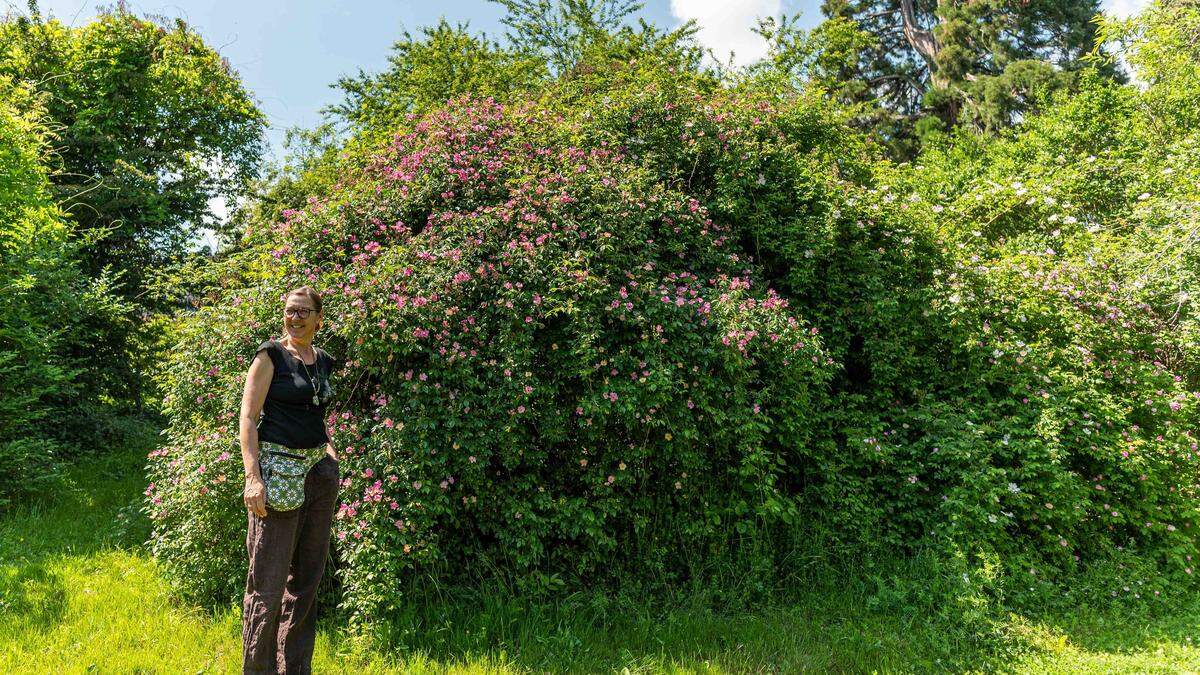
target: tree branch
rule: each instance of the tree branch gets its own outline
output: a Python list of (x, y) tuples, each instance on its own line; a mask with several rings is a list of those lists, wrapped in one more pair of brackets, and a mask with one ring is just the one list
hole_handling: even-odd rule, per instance
[(917, 22), (913, 0), (901, 0), (901, 13), (903, 24), (903, 33), (910, 46), (919, 53), (926, 62), (932, 72), (935, 67), (935, 61), (939, 48), (931, 31), (920, 28)]

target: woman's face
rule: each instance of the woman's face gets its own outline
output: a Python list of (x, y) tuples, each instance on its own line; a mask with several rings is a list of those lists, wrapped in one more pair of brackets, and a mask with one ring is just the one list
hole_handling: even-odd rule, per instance
[(321, 316), (313, 307), (311, 299), (304, 295), (298, 294), (292, 294), (286, 298), (284, 313), (284, 325), (286, 333), (292, 341), (303, 344), (311, 342), (312, 338), (320, 324)]

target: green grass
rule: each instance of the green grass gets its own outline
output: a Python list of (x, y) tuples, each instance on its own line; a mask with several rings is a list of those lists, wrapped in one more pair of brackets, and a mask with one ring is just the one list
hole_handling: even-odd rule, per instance
[[(739, 672), (923, 672), (942, 669), (988, 672), (1200, 672), (1200, 598), (1142, 607), (1083, 607), (1035, 616), (959, 615), (928, 596), (870, 583), (868, 575), (858, 579), (817, 577), (784, 606), (760, 606), (751, 611), (721, 611), (710, 593), (691, 592), (669, 602), (654, 602), (631, 595), (578, 594), (533, 604), (499, 590), (452, 590), (427, 585), (392, 625), (392, 650), (379, 652), (328, 623), (321, 626), (314, 661), (314, 672), (627, 672), (716, 673)], [(0, 518), (0, 672), (238, 672), (240, 668), (240, 617), (235, 607), (212, 614), (173, 602), (154, 560), (139, 546), (148, 525), (134, 507), (144, 483), (140, 476), (144, 446), (74, 466), (70, 472), (71, 489), (41, 505), (21, 508)]]

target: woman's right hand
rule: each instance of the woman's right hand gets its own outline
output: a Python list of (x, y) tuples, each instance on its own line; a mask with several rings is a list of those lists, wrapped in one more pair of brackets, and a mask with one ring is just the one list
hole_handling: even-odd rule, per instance
[(248, 511), (254, 513), (260, 517), (266, 517), (265, 485), (260, 477), (254, 476), (248, 476), (246, 479), (243, 495), (244, 502)]

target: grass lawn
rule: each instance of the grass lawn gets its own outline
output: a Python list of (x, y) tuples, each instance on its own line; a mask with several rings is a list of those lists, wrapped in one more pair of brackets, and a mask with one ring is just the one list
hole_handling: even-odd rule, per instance
[[(1200, 598), (1175, 603), (1173, 611), (1082, 607), (1065, 616), (1017, 616), (973, 625), (949, 624), (918, 603), (881, 605), (869, 584), (847, 581), (804, 594), (802, 602), (750, 612), (715, 612), (709, 602), (687, 599), (653, 607), (637, 598), (576, 594), (553, 603), (533, 605), (499, 593), (429, 595), (396, 623), (396, 646), (390, 653), (374, 651), (328, 624), (321, 626), (314, 661), (314, 672), (456, 672), (479, 673), (540, 672), (718, 673), (733, 672), (926, 672), (939, 669), (1041, 673), (1200, 672)], [(19, 509), (0, 517), (0, 673), (238, 672), (240, 668), (240, 612), (235, 607), (215, 614), (179, 605), (170, 598), (153, 559), (138, 545), (147, 525), (134, 507), (142, 488), (143, 447), (77, 465), (70, 471), (72, 489), (46, 505)]]

